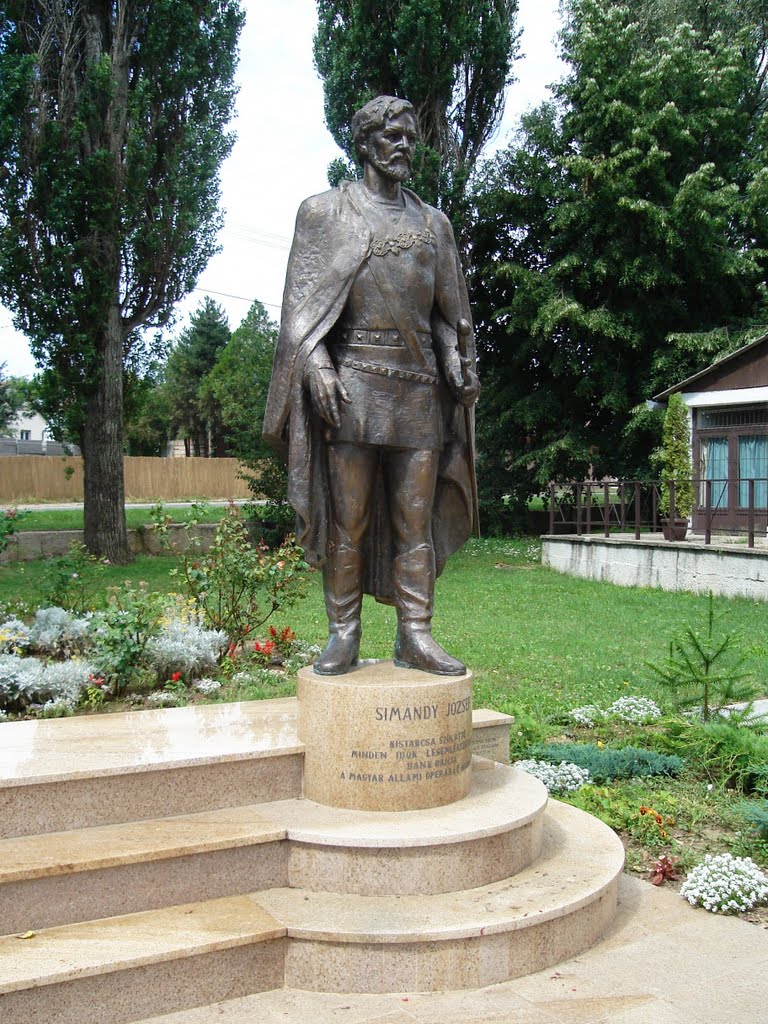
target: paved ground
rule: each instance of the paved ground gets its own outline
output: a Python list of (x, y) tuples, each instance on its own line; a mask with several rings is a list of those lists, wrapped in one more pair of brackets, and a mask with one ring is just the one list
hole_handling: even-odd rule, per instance
[(610, 932), (597, 946), (574, 959), (528, 977), (472, 992), (378, 995), (327, 995), (288, 990), (271, 992), (152, 1019), (152, 1024), (377, 1024), (760, 1024), (768, 1019), (768, 929), (692, 908), (678, 894), (626, 876), (622, 878), (619, 914)]

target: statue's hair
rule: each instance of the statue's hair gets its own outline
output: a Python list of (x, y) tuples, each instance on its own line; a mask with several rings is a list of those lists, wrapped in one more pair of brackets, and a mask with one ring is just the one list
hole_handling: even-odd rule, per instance
[(377, 97), (367, 103), (353, 115), (351, 123), (352, 135), (359, 161), (363, 164), (364, 158), (360, 151), (360, 146), (365, 144), (370, 133), (384, 126), (386, 122), (404, 113), (408, 113), (416, 119), (415, 112), (412, 104), (408, 100), (386, 95)]

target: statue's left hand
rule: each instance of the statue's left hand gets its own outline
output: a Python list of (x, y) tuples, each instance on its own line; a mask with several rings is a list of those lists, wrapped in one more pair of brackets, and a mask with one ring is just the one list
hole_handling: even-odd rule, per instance
[(454, 394), (458, 402), (463, 406), (467, 408), (471, 407), (477, 400), (480, 390), (480, 384), (478, 376), (472, 369), (465, 367), (462, 372), (456, 372), (449, 377), (449, 383)]

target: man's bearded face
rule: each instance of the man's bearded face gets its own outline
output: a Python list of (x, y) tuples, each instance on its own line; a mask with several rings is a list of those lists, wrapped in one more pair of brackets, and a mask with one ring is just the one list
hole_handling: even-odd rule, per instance
[(386, 121), (382, 127), (371, 132), (367, 138), (365, 160), (384, 175), (401, 183), (410, 177), (417, 136), (417, 128), (415, 120), (410, 113), (403, 113)]

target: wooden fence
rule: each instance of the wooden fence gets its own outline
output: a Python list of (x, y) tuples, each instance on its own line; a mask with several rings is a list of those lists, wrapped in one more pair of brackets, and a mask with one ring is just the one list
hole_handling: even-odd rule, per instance
[[(201, 499), (218, 500), (250, 498), (251, 494), (245, 482), (238, 477), (239, 461), (231, 458), (176, 458), (124, 457), (125, 500), (139, 502)], [(82, 458), (73, 456), (66, 457), (29, 455), (25, 456), (0, 456), (0, 503), (7, 503), (56, 501), (61, 502), (83, 502)]]

